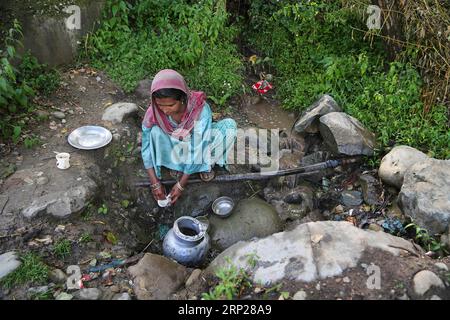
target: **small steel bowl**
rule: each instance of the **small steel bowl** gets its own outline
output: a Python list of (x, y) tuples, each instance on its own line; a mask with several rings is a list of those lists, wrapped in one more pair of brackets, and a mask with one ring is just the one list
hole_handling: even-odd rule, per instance
[(218, 216), (223, 218), (227, 217), (231, 214), (234, 207), (234, 203), (233, 199), (229, 197), (224, 196), (218, 198), (213, 202), (212, 207), (212, 211)]

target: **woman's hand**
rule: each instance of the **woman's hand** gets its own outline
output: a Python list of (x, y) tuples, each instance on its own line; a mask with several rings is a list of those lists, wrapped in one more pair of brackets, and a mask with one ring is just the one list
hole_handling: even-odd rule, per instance
[(152, 193), (155, 200), (165, 200), (166, 198), (166, 196), (164, 188), (161, 184), (160, 187), (156, 188), (157, 189), (152, 189)]
[(170, 193), (171, 201), (172, 206), (175, 203), (181, 195), (182, 193), (181, 189), (178, 188), (177, 185), (174, 185)]
[(175, 203), (181, 195), (184, 189), (184, 187), (187, 183), (189, 178), (189, 175), (187, 174), (183, 174), (183, 175), (179, 181), (173, 186), (171, 192), (170, 191), (171, 203), (172, 205), (175, 204)]

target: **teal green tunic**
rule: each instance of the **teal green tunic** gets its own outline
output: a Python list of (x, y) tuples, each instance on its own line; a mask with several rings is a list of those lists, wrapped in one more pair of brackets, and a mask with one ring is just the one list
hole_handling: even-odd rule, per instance
[[(145, 169), (154, 168), (157, 177), (161, 180), (161, 166), (188, 174), (202, 172), (208, 172), (215, 164), (227, 168), (227, 159), (229, 150), (233, 147), (236, 139), (237, 129), (236, 122), (232, 119), (224, 119), (218, 122), (212, 122), (212, 113), (209, 105), (206, 103), (190, 135), (185, 139), (180, 141), (164, 132), (160, 127), (155, 125), (151, 128), (142, 127), (142, 157)], [(177, 128), (177, 123), (169, 116), (169, 120), (173, 128)]]

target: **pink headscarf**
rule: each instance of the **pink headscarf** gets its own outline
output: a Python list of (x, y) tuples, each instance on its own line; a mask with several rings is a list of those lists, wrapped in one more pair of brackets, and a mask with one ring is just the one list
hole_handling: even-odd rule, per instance
[[(195, 91), (190, 91), (183, 77), (176, 71), (169, 69), (164, 69), (157, 73), (152, 82), (151, 89), (152, 99), (144, 117), (143, 124), (145, 127), (150, 128), (155, 125), (159, 126), (166, 133), (178, 139), (183, 139), (190, 134), (191, 131), (194, 127), (195, 122), (199, 117), (205, 103), (206, 97), (205, 92)], [(178, 89), (187, 94), (187, 106), (185, 112), (182, 117), (179, 126), (174, 130), (168, 118), (164, 113), (157, 105), (153, 97), (154, 92), (161, 89), (167, 89), (169, 88)]]

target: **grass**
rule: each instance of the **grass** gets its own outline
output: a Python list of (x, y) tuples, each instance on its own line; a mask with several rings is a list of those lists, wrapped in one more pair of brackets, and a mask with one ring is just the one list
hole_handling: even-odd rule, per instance
[(61, 259), (65, 259), (67, 257), (71, 254), (72, 248), (71, 241), (67, 239), (62, 239), (57, 242), (54, 247), (53, 252), (57, 257)]
[(42, 285), (47, 281), (49, 269), (47, 265), (45, 265), (41, 258), (37, 255), (31, 252), (27, 252), (19, 258), (22, 262), (21, 266), (13, 272), (0, 281), (1, 285), (6, 288), (11, 288), (20, 285), (29, 283), (35, 285)]
[(82, 244), (88, 243), (92, 241), (92, 237), (89, 232), (83, 232), (78, 241), (81, 245)]

